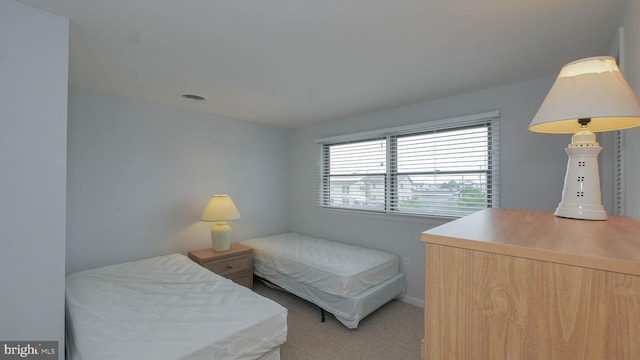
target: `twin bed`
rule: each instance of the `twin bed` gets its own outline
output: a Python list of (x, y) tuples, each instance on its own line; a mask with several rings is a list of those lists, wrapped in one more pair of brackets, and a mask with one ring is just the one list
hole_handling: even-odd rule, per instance
[[(70, 359), (244, 359), (280, 360), (279, 346), (287, 340), (287, 309), (198, 265), (183, 255), (173, 254), (69, 274), (66, 280), (67, 333), (67, 354)], [(404, 296), (407, 278), (400, 270), (397, 256), (383, 252), (309, 237), (293, 233), (275, 236), (247, 240), (240, 243), (254, 248), (254, 273), (269, 282), (315, 304), (332, 314), (348, 328), (356, 328), (360, 320), (390, 300)]]
[(317, 305), (323, 310), (330, 312), (345, 326), (352, 329), (357, 327), (361, 319), (391, 300), (404, 296), (406, 288), (406, 275), (399, 270), (399, 260), (397, 256), (386, 252), (315, 238), (294, 233), (287, 233), (278, 235), (241, 241), (241, 243), (254, 249), (254, 274), (283, 289)]
[(287, 330), (287, 310), (279, 305), (198, 265), (184, 255), (173, 254), (70, 274), (66, 280), (67, 330), (67, 352), (69, 358), (90, 360), (107, 359), (246, 359), (279, 360), (279, 346), (285, 342)]

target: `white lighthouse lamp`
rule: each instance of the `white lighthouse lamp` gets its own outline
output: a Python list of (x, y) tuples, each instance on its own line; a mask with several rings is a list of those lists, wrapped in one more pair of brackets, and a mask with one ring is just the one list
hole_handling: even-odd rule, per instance
[(601, 203), (601, 196), (598, 163), (598, 155), (602, 149), (597, 141), (594, 132), (600, 132), (625, 129), (640, 126), (640, 102), (622, 75), (613, 57), (593, 57), (571, 62), (562, 68), (556, 80), (529, 127), (529, 131), (546, 133), (573, 134), (572, 141), (565, 150), (569, 156), (561, 202), (555, 212), (556, 216), (578, 219), (595, 220), (607, 220), (607, 215)]

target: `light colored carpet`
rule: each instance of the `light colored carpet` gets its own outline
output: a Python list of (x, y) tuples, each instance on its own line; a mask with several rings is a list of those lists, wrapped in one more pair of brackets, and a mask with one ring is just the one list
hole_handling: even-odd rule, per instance
[(267, 287), (257, 279), (254, 283), (254, 291), (277, 302), (288, 309), (288, 329), (287, 342), (281, 346), (281, 360), (358, 360), (362, 359), (373, 360), (420, 360), (420, 344), (423, 337), (423, 309), (418, 307), (395, 300), (388, 303), (361, 321), (357, 329), (348, 329), (327, 312), (325, 323), (320, 322), (320, 309), (314, 305), (291, 294)]

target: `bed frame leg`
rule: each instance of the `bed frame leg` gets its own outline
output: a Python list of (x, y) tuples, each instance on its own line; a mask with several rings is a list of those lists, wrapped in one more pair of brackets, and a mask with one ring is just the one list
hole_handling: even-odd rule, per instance
[(321, 309), (321, 322), (325, 322), (325, 313), (324, 309), (321, 308), (320, 311)]

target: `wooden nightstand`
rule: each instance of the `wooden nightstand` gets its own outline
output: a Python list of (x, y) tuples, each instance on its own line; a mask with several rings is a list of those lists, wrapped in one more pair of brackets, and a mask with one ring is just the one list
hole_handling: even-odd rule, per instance
[(230, 249), (224, 252), (215, 252), (210, 248), (192, 251), (188, 252), (188, 257), (200, 265), (220, 275), (232, 280), (238, 284), (245, 286), (252, 289), (253, 287), (253, 260), (252, 249), (246, 246), (232, 242)]

